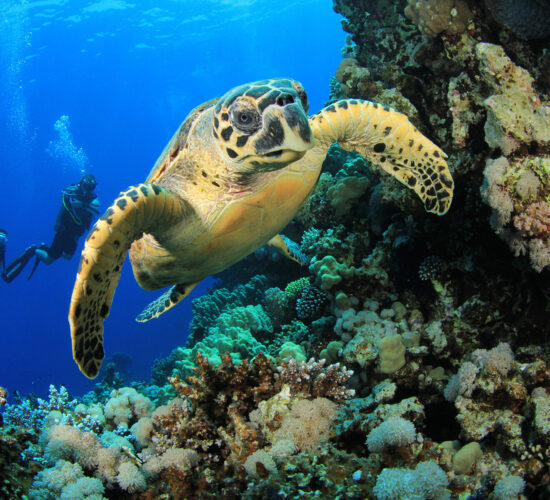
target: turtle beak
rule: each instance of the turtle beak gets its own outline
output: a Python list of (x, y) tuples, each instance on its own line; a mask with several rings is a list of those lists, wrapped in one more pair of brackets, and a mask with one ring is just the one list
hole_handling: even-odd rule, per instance
[[(291, 103), (284, 106), (272, 105), (267, 108), (264, 113), (262, 130), (258, 135), (255, 142), (255, 147), (257, 155), (281, 161), (280, 156), (287, 152), (299, 153), (299, 157), (303, 156), (313, 145), (313, 135), (306, 115), (301, 105), (297, 103)], [(296, 158), (289, 161), (295, 161)]]
[(291, 137), (295, 138), (295, 145), (294, 149), (297, 151), (307, 151), (313, 146), (314, 138), (312, 130), (309, 124), (309, 120), (306, 113), (300, 103), (294, 103), (288, 105), (283, 108), (283, 113), (286, 123), (292, 132), (292, 134), (287, 134), (286, 137), (290, 139)]

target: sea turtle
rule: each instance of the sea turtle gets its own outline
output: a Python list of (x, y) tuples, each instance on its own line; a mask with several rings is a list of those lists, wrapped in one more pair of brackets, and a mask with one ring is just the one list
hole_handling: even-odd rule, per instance
[(442, 150), (421, 134), (404, 115), (386, 106), (368, 101), (349, 99), (337, 101), (309, 118), (307, 97), (301, 83), (282, 78), (265, 80), (238, 86), (218, 99), (212, 100), (192, 110), (161, 154), (145, 182), (123, 191), (92, 228), (86, 240), (77, 274), (69, 311), (73, 356), (81, 371), (89, 378), (97, 377), (103, 357), (103, 320), (107, 318), (124, 259), (129, 249), (135, 280), (146, 290), (172, 287), (147, 307), (137, 320), (146, 320), (159, 315), (183, 299), (201, 279), (225, 269), (265, 244), (272, 244), (296, 259), (301, 260), (290, 241), (278, 234), (293, 218), (315, 188), (328, 148), (335, 142), (348, 151), (358, 152), (416, 192), (429, 212), (442, 215), (450, 208), (453, 192), (453, 182)]

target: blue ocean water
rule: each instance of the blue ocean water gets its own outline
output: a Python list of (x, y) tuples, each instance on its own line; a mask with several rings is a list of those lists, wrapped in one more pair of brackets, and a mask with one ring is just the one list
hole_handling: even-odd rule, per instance
[[(311, 113), (321, 108), (328, 98), (329, 80), (340, 60), (345, 34), (329, 0), (302, 0), (279, 3), (268, 0), (164, 0), (158, 1), (91, 0), (0, 0), (0, 167), (1, 171), (0, 226), (8, 231), (7, 262), (13, 259), (32, 243), (50, 243), (63, 187), (78, 181), (84, 171), (95, 175), (99, 183), (97, 191), (103, 211), (123, 188), (143, 180), (169, 139), (191, 108), (244, 82), (284, 75), (302, 81), (308, 93)], [(11, 284), (0, 282), (0, 386), (45, 397), (49, 384), (64, 385), (74, 394), (82, 394), (94, 385), (81, 374), (72, 359), (67, 313), (82, 242), (71, 261), (60, 259), (50, 266), (40, 265), (31, 280), (26, 280), (30, 266)], [(191, 298), (159, 319), (141, 325), (133, 319), (157, 293), (142, 291), (133, 279), (130, 266), (126, 262), (109, 317), (105, 324), (107, 356), (122, 352), (134, 359), (129, 371), (135, 379), (147, 379), (154, 359), (168, 355), (174, 347), (185, 344), (191, 313)], [(207, 291), (208, 281), (195, 289), (192, 298)]]

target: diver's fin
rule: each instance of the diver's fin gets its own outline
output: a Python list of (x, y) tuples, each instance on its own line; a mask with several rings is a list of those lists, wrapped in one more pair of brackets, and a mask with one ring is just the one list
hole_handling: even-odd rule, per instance
[(173, 192), (153, 184), (144, 183), (130, 188), (121, 194), (94, 225), (87, 236), (76, 278), (69, 311), (73, 356), (83, 374), (90, 378), (97, 377), (104, 355), (103, 344), (103, 320), (108, 316), (113, 296), (120, 277), (121, 269), (126, 255), (133, 241), (142, 237), (143, 233), (149, 233), (159, 237), (184, 215), (187, 206), (183, 199)]
[(406, 116), (386, 106), (372, 102), (352, 99), (338, 101), (328, 106), (309, 119), (316, 141), (315, 149), (327, 150), (335, 141), (345, 150), (358, 152), (367, 159), (379, 166), (415, 192), (419, 196), (428, 212), (443, 215), (449, 210), (453, 196), (453, 181), (445, 159), (447, 155), (438, 147), (420, 133), (409, 121)]
[(150, 320), (159, 316), (177, 304), (186, 297), (187, 297), (192, 290), (199, 282), (191, 284), (178, 284), (173, 286), (156, 299), (146, 306), (146, 307), (136, 318), (136, 322), (145, 322)]
[[(39, 263), (42, 259), (38, 256), (40, 250), (47, 252), (48, 248), (47, 244), (41, 243), (35, 251), (34, 256), (35, 254), (35, 260), (32, 267), (31, 271), (28, 276), (27, 279), (28, 281), (32, 277)], [(54, 260), (50, 258), (50, 260), (46, 263), (50, 263)]]
[(269, 240), (266, 244), (275, 248), (285, 256), (301, 265), (305, 265), (309, 264), (309, 258), (305, 255), (301, 249), (300, 245), (283, 235), (279, 234)]
[(15, 279), (19, 275), (30, 260), (34, 256), (37, 247), (33, 244), (27, 248), (24, 252), (7, 266), (3, 272), (1, 276), (3, 280), (9, 283)]
[(32, 268), (27, 278), (27, 280), (30, 280), (38, 266), (40, 259), (37, 257), (35, 257), (35, 260)]

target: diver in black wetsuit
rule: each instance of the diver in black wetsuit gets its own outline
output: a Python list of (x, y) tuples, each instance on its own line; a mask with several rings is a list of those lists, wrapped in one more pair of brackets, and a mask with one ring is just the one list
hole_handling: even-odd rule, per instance
[[(94, 191), (97, 184), (94, 176), (86, 173), (78, 183), (69, 186), (62, 191), (62, 205), (58, 213), (54, 227), (55, 235), (50, 246), (43, 244), (30, 246), (17, 258), (2, 270), (1, 276), (4, 281), (10, 282), (18, 276), (32, 257), (36, 257), (33, 267), (27, 279), (31, 277), (40, 261), (48, 265), (61, 257), (69, 259), (74, 255), (80, 237), (89, 228), (93, 218), (99, 214), (99, 202)], [(4, 245), (0, 250), (0, 260), (5, 252), (5, 238)]]

